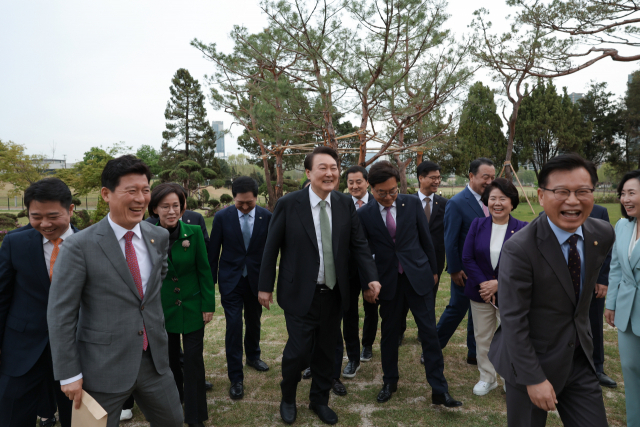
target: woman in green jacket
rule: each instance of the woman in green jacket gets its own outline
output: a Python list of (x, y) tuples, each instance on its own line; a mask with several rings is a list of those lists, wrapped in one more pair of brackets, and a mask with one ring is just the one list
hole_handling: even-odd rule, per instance
[[(169, 234), (168, 270), (162, 286), (161, 297), (169, 343), (169, 361), (181, 399), (184, 404), (185, 422), (190, 426), (203, 426), (203, 421), (208, 419), (205, 384), (205, 372), (203, 354), (204, 326), (212, 320), (215, 307), (215, 290), (207, 255), (207, 250), (201, 226), (184, 224), (180, 219), (184, 211), (185, 197), (180, 185), (169, 183), (163, 183), (154, 188), (148, 208), (150, 215), (159, 218), (158, 225), (168, 230)], [(181, 334), (184, 353), (184, 376), (180, 364), (180, 340)]]

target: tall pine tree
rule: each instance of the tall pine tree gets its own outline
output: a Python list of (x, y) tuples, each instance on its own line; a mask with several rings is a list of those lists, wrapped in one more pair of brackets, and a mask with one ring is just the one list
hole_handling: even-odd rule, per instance
[(179, 146), (184, 145), (184, 158), (188, 159), (190, 155), (189, 146), (207, 145), (209, 149), (215, 146), (215, 133), (207, 120), (204, 105), (205, 98), (202, 92), (199, 82), (191, 76), (188, 70), (181, 68), (174, 75), (170, 89), (171, 97), (165, 109), (166, 129), (162, 135), (164, 140), (162, 148), (165, 155), (168, 151), (175, 150)]

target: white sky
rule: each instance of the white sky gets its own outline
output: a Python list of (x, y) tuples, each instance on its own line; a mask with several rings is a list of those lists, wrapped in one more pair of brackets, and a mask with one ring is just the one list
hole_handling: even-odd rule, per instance
[[(56, 146), (55, 157), (75, 163), (92, 146), (109, 146), (119, 141), (136, 148), (145, 143), (159, 149), (165, 124), (164, 113), (173, 74), (179, 68), (187, 68), (208, 93), (203, 77), (213, 72), (213, 67), (189, 42), (195, 37), (207, 43), (215, 42), (223, 52), (232, 49), (228, 35), (233, 25), (246, 25), (253, 33), (267, 26), (257, 0), (215, 0), (151, 1), (21, 0), (0, 2), (0, 138), (25, 145), (29, 153), (51, 156), (53, 141)], [(574, 75), (555, 80), (556, 87), (568, 86), (569, 92), (584, 92), (590, 80), (607, 81), (610, 91), (621, 97), (626, 89), (627, 75), (639, 68), (639, 63), (620, 63), (605, 60)], [(481, 1), (457, 0), (450, 2), (448, 27), (458, 34), (466, 32), (474, 10), (482, 6), (490, 9), (493, 22), (498, 29), (509, 11), (502, 0)], [(225, 138), (227, 155), (239, 152), (235, 139), (243, 131), (235, 125)], [(231, 122), (230, 116), (207, 105), (209, 120), (222, 120), (227, 129)], [(491, 80), (483, 73), (477, 73), (477, 79), (489, 84)]]

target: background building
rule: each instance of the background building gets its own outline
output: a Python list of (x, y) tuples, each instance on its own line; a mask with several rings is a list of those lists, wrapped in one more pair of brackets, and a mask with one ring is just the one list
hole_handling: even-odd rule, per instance
[(568, 95), (570, 96), (569, 97), (574, 104), (585, 95), (582, 93), (572, 93)]
[(212, 127), (214, 131), (220, 137), (216, 141), (216, 145), (215, 152), (218, 157), (225, 157), (225, 145), (224, 134), (222, 133), (224, 130), (223, 121), (212, 121)]

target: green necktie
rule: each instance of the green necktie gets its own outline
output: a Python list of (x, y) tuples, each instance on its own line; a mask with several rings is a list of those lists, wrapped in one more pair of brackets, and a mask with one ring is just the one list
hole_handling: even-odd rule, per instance
[(326, 209), (326, 201), (323, 200), (319, 202), (321, 208), (320, 215), (320, 220), (321, 238), (323, 250), (325, 283), (328, 288), (333, 289), (336, 283), (336, 275), (332, 247), (331, 228), (328, 215)]

